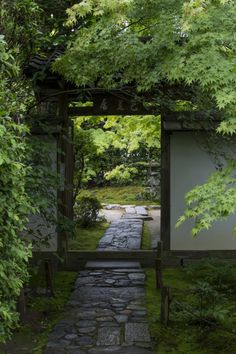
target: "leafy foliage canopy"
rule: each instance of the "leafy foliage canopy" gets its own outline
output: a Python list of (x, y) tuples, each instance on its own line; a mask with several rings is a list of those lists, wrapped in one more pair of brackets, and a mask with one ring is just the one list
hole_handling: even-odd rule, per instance
[[(80, 85), (95, 85), (108, 88), (131, 86), (135, 84), (137, 89), (141, 94), (147, 91), (152, 92), (157, 103), (162, 107), (175, 110), (178, 105), (176, 99), (176, 88), (182, 100), (186, 99), (189, 107), (196, 110), (215, 111), (222, 114), (224, 118), (218, 127), (218, 133), (231, 135), (236, 133), (236, 39), (235, 35), (236, 11), (235, 1), (229, 0), (192, 0), (188, 1), (180, 0), (137, 0), (109, 1), (84, 0), (69, 9), (67, 25), (75, 31), (75, 38), (69, 44), (65, 55), (56, 62), (54, 67), (56, 71), (63, 73), (68, 80), (73, 81)], [(193, 231), (194, 236), (203, 228), (209, 228), (215, 220), (227, 216), (235, 211), (236, 190), (233, 178), (234, 170), (231, 163), (231, 167), (215, 173), (206, 184), (197, 187), (187, 195), (187, 203), (191, 206), (177, 224), (179, 224), (191, 217), (196, 219), (196, 226)], [(166, 83), (170, 85), (172, 93), (166, 89)], [(81, 26), (81, 19), (85, 20)]]

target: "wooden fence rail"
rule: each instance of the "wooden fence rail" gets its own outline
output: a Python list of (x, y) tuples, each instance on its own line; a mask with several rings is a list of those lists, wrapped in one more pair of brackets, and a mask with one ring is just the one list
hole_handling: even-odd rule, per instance
[(128, 261), (140, 262), (142, 266), (154, 266), (155, 262), (156, 255), (156, 251), (146, 251), (142, 250), (128, 251), (99, 251), (68, 251), (68, 260), (65, 266), (67, 270), (75, 270), (79, 268), (88, 261), (100, 261), (98, 260), (106, 261), (110, 260), (111, 261), (117, 261), (121, 260)]

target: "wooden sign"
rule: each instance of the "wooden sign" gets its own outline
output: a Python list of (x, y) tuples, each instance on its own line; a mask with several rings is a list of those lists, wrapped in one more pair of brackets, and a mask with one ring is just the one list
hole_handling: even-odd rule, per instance
[(136, 99), (124, 95), (104, 94), (97, 94), (92, 97), (91, 101), (93, 102), (93, 106), (87, 107), (83, 107), (69, 108), (69, 115), (72, 116), (78, 115), (85, 116), (92, 115), (90, 116), (97, 115), (143, 115), (154, 114), (153, 109), (148, 109), (140, 102)]

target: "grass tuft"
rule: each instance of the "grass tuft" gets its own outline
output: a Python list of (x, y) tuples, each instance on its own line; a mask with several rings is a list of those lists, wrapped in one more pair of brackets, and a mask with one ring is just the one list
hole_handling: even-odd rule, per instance
[(99, 240), (103, 237), (104, 233), (109, 226), (109, 223), (105, 222), (96, 222), (96, 224), (92, 226), (87, 228), (77, 227), (76, 229), (75, 236), (69, 240), (69, 249), (72, 250), (95, 250), (97, 247)]

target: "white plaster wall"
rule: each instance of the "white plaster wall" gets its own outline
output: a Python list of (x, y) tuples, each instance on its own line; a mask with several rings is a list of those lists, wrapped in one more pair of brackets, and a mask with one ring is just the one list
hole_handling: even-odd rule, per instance
[[(33, 236), (32, 239), (35, 239), (37, 241), (34, 247), (34, 251), (49, 252), (56, 252), (58, 244), (58, 234), (56, 229), (56, 225), (51, 224), (47, 224), (45, 220), (42, 216), (38, 215), (30, 215), (28, 227), (36, 231), (37, 238)], [(51, 167), (53, 172), (57, 172), (57, 139), (53, 137), (49, 137), (45, 135), (41, 135), (40, 138), (42, 141), (47, 142), (50, 146), (50, 153)], [(57, 218), (57, 212), (58, 214), (57, 205), (57, 190), (53, 191), (55, 198), (55, 202), (54, 207), (50, 208), (50, 211), (53, 217)], [(46, 244), (38, 242), (38, 237), (44, 238), (45, 236), (49, 238)], [(31, 138), (34, 139), (34, 137)], [(37, 231), (40, 230), (40, 232)]]
[(171, 202), (171, 250), (236, 250), (236, 236), (233, 235), (233, 227), (236, 223), (236, 218), (234, 215), (225, 221), (217, 221), (212, 228), (208, 230), (201, 231), (197, 237), (193, 239), (190, 231), (193, 226), (193, 221), (188, 221), (178, 228), (174, 227), (179, 216), (183, 214), (185, 207), (184, 195), (193, 187), (197, 184), (201, 184), (205, 182), (210, 174), (215, 170), (212, 158), (205, 152), (198, 140), (207, 139), (206, 133), (200, 138), (199, 133), (189, 132), (173, 132), (171, 135)]

